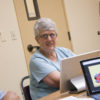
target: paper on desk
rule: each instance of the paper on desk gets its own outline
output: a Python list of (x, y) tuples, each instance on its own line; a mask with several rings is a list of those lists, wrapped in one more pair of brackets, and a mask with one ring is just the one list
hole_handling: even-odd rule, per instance
[(68, 96), (70, 97), (66, 97), (58, 100), (93, 100), (95, 99), (89, 98), (80, 98), (72, 96)]

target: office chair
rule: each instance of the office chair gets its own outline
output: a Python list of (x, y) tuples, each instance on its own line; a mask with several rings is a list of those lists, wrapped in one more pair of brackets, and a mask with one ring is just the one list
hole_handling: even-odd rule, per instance
[(21, 86), (22, 94), (25, 100), (32, 100), (30, 95), (29, 86), (30, 85), (26, 85), (24, 86), (25, 81), (28, 80), (29, 80), (30, 77), (28, 76), (26, 76), (22, 78), (21, 82)]

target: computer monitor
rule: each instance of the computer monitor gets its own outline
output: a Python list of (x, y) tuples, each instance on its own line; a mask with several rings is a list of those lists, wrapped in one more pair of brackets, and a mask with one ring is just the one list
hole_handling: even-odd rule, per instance
[(95, 57), (97, 58), (87, 59), (80, 62), (81, 64), (81, 65), (83, 72), (87, 85), (88, 89), (88, 92), (91, 96), (93, 94), (100, 93), (100, 57)]

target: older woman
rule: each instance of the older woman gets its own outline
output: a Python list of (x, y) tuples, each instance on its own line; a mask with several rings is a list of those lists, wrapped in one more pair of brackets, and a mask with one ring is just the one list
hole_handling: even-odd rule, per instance
[(30, 77), (31, 75), (30, 82), (30, 95), (31, 93), (32, 100), (37, 100), (37, 99), (47, 95), (53, 92), (54, 92), (59, 89), (60, 79), (60, 63), (63, 58), (68, 58), (66, 57), (74, 56), (74, 54), (68, 49), (66, 49), (62, 47), (56, 47), (57, 35), (57, 30), (55, 22), (48, 18), (41, 18), (35, 23), (34, 28), (35, 38), (37, 42), (38, 43), (40, 48), (33, 54), (30, 60), (30, 65), (29, 63), (30, 69)]

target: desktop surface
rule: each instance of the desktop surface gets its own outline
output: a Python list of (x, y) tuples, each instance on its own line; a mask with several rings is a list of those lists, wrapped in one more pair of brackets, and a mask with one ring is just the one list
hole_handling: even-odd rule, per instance
[(81, 97), (87, 97), (87, 95), (86, 91), (82, 92), (75, 94), (77, 93), (73, 94), (68, 94), (70, 93), (66, 92), (62, 94), (61, 95), (60, 90), (59, 90), (55, 92), (50, 94), (47, 96), (41, 98), (38, 100), (58, 100), (62, 98), (70, 96)]

